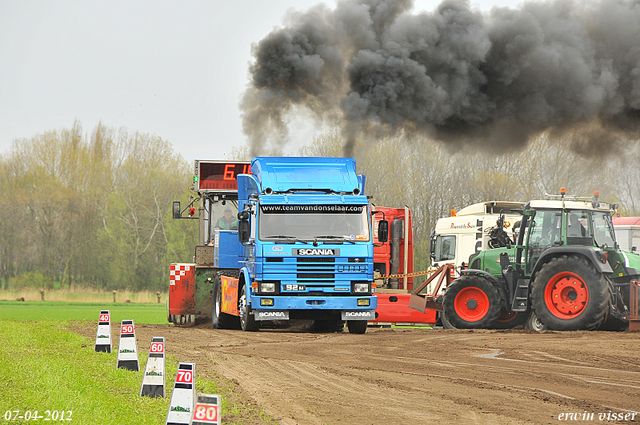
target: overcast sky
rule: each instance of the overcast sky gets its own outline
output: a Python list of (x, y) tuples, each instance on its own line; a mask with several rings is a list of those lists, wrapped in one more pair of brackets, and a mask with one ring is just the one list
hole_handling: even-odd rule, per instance
[[(304, 10), (322, 1), (315, 0), (135, 1), (128, 0), (90, 1), (0, 0), (0, 154), (6, 153), (14, 139), (31, 137), (45, 131), (71, 127), (79, 119), (85, 132), (90, 132), (100, 121), (110, 127), (125, 127), (130, 131), (156, 134), (169, 142), (186, 160), (227, 158), (233, 147), (243, 146), (247, 141), (242, 132), (238, 103), (247, 83), (251, 44), (257, 42), (281, 23), (287, 9)], [(493, 5), (515, 7), (520, 1), (496, 0), (471, 0), (471, 6), (488, 12)], [(431, 11), (441, 2), (436, 0), (415, 0), (414, 12)], [(292, 150), (309, 141), (314, 134), (310, 127), (288, 146)], [(336, 1), (323, 1), (333, 8)]]

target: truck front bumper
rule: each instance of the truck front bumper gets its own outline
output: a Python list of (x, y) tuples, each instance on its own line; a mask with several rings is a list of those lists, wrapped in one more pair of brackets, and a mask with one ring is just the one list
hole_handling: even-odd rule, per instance
[[(313, 297), (285, 296), (279, 295), (277, 296), (251, 296), (251, 309), (257, 312), (286, 312), (286, 315), (277, 315), (278, 319), (287, 320), (289, 317), (289, 312), (328, 312), (333, 311), (342, 313), (347, 312), (345, 319), (345, 314), (342, 314), (343, 320), (375, 320), (375, 310), (377, 306), (377, 297), (373, 296), (326, 297)], [(275, 315), (263, 315), (262, 320), (274, 320)], [(369, 314), (363, 314), (368, 311), (372, 313)]]

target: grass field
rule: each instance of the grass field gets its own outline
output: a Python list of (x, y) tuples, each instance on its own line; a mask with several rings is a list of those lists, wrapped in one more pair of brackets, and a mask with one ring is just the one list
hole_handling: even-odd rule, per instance
[(86, 303), (42, 301), (0, 301), (0, 319), (37, 320), (43, 319), (70, 320), (85, 320), (97, 322), (100, 310), (110, 310), (112, 323), (118, 323), (124, 319), (133, 319), (135, 323), (160, 324), (167, 324), (166, 304), (105, 303)]
[[(122, 425), (127, 424), (165, 424), (178, 361), (168, 352), (166, 362), (166, 398), (154, 399), (139, 396), (147, 356), (138, 353), (141, 371), (135, 372), (116, 368), (117, 348), (110, 353), (97, 353), (94, 349), (94, 341), (69, 330), (72, 320), (88, 321), (96, 326), (99, 310), (103, 308), (111, 310), (112, 324), (124, 319), (134, 319), (135, 323), (166, 323), (166, 307), (161, 304), (111, 304), (73, 303), (0, 301), (0, 424), (34, 423), (33, 418), (29, 421), (13, 418), (28, 413), (33, 417), (36, 411), (41, 421), (65, 418), (76, 424)], [(257, 417), (269, 424), (269, 418), (240, 404), (231, 404), (233, 387), (230, 383), (206, 381), (196, 377), (196, 389), (198, 393), (214, 393), (222, 395), (222, 417)]]

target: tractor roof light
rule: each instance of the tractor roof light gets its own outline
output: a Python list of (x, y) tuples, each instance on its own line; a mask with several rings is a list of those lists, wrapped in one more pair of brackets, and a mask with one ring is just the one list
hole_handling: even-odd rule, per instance
[(566, 189), (565, 187), (561, 187), (560, 190), (560, 194), (563, 198), (566, 194)]

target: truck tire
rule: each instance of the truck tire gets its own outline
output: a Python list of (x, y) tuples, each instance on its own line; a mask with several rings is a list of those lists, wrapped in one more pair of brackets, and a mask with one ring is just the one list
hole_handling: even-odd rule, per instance
[(532, 307), (541, 323), (551, 330), (592, 330), (598, 328), (607, 318), (610, 300), (607, 280), (604, 275), (596, 271), (592, 265), (584, 258), (572, 255), (552, 258), (548, 263), (544, 264), (537, 274), (532, 285)]
[(239, 314), (240, 326), (243, 331), (258, 331), (258, 325), (252, 313), (251, 307), (247, 302), (247, 297), (246, 284), (241, 286), (240, 294), (238, 300), (238, 310)]
[(232, 315), (222, 312), (222, 282), (221, 278), (223, 275), (237, 278), (239, 275), (239, 271), (228, 271), (224, 272), (220, 272), (216, 273), (213, 284), (212, 301), (212, 324), (214, 329), (234, 329), (239, 327), (238, 318)]
[(502, 301), (498, 290), (490, 281), (483, 277), (471, 275), (466, 275), (457, 279), (450, 285), (445, 293), (443, 302), (444, 314), (452, 326), (459, 329), (485, 329), (493, 327), (501, 313), (502, 309)]
[(527, 317), (527, 319), (524, 325), (525, 330), (526, 329), (533, 330), (540, 332), (539, 331), (547, 330), (548, 328), (541, 322), (540, 321), (534, 311), (530, 311), (530, 312)]
[(311, 331), (325, 333), (342, 332), (344, 325), (344, 321), (340, 317), (336, 317), (338, 318), (323, 320), (314, 320), (311, 327)]
[(349, 333), (354, 334), (363, 334), (365, 333), (367, 329), (368, 321), (364, 320), (348, 320), (347, 323), (347, 327), (349, 331)]
[(492, 329), (511, 329), (515, 328), (519, 326), (524, 326), (528, 318), (528, 313), (522, 312), (516, 312), (513, 311), (509, 312), (505, 312), (501, 313)]

